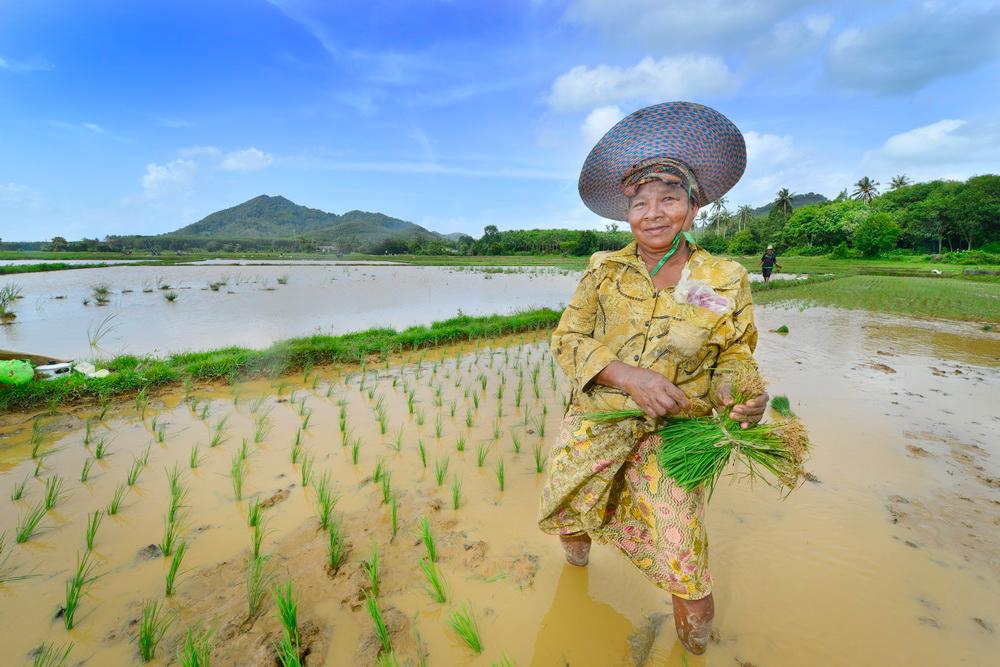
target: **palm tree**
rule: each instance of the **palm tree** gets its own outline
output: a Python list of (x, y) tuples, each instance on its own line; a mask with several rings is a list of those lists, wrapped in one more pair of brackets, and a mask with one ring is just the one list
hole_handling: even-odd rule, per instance
[(854, 184), (856, 190), (851, 194), (852, 198), (859, 199), (869, 204), (873, 199), (879, 195), (877, 187), (880, 183), (874, 182), (866, 176), (861, 178), (858, 182)]
[(725, 221), (728, 216), (728, 212), (726, 208), (727, 199), (725, 197), (721, 197), (712, 203), (710, 215), (717, 231), (721, 226), (723, 230), (722, 233), (724, 239), (726, 235)]
[(703, 228), (707, 225), (708, 221), (708, 213), (706, 210), (702, 209), (699, 213), (697, 218), (698, 226)]
[(794, 194), (791, 193), (788, 188), (783, 188), (776, 193), (776, 198), (772, 206), (787, 217), (791, 214), (793, 206), (792, 206)]
[(737, 209), (736, 217), (738, 222), (740, 231), (741, 231), (749, 224), (753, 217), (753, 210), (751, 206), (744, 204)]
[(896, 190), (909, 185), (912, 183), (908, 177), (904, 174), (900, 174), (892, 178), (890, 184), (890, 190)]

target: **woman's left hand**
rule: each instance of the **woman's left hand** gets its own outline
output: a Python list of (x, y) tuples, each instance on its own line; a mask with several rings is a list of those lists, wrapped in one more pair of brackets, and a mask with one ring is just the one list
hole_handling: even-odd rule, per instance
[(747, 428), (752, 424), (758, 423), (762, 418), (769, 401), (769, 395), (765, 393), (743, 403), (733, 405), (732, 388), (731, 384), (727, 382), (719, 386), (716, 396), (718, 405), (725, 406), (732, 406), (730, 413), (730, 418), (741, 423), (741, 428)]

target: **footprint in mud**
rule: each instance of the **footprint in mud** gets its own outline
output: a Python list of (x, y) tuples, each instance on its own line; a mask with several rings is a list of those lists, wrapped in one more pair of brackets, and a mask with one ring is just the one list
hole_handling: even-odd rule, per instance
[(992, 625), (987, 622), (983, 619), (978, 617), (973, 617), (973, 622), (988, 633), (990, 634), (994, 634), (994, 629)]
[(919, 458), (924, 458), (933, 457), (933, 455), (925, 449), (919, 446), (915, 445), (906, 445), (906, 450), (913, 456)]
[(643, 667), (649, 659), (654, 644), (665, 622), (672, 614), (658, 612), (650, 615), (646, 618), (644, 624), (630, 635), (628, 639), (630, 654), (634, 667)]

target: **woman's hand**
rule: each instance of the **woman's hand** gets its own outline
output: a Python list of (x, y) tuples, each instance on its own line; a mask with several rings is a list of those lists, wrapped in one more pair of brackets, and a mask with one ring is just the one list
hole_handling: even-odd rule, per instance
[(621, 364), (625, 368), (617, 369), (621, 374), (617, 386), (628, 393), (643, 411), (647, 415), (651, 417), (660, 417), (675, 414), (690, 407), (690, 403), (684, 393), (660, 373), (647, 369)]
[(761, 420), (769, 400), (769, 395), (765, 393), (743, 403), (733, 405), (732, 384), (727, 382), (720, 385), (716, 393), (716, 399), (717, 405), (726, 407), (733, 406), (729, 414), (731, 419), (740, 422), (741, 428), (745, 429)]

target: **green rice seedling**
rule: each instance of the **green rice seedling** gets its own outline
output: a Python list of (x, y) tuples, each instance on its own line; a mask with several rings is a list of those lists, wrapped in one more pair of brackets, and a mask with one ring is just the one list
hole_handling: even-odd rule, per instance
[(248, 606), (248, 618), (252, 619), (259, 614), (268, 591), (275, 576), (267, 566), (270, 557), (261, 555), (248, 556), (246, 583)]
[(249, 444), (246, 438), (243, 438), (240, 447), (237, 452), (241, 459), (245, 461), (249, 458), (250, 452), (249, 448)]
[(339, 429), (342, 434), (346, 433), (347, 429), (347, 409), (346, 402), (341, 401), (339, 405)]
[(93, 550), (94, 541), (99, 527), (104, 515), (103, 511), (99, 509), (87, 515), (87, 526), (85, 536), (85, 543), (88, 552)]
[(199, 417), (202, 421), (206, 421), (210, 415), (210, 411), (211, 407), (210, 403), (206, 401), (200, 405)]
[(520, 439), (517, 434), (512, 432), (511, 436), (512, 440), (512, 444), (515, 454), (519, 454), (521, 450), (521, 443)]
[(790, 402), (787, 396), (783, 395), (778, 395), (771, 399), (771, 407), (777, 412), (784, 417), (793, 417), (794, 415), (790, 407)]
[(267, 534), (265, 517), (261, 516), (257, 522), (257, 523), (252, 526), (252, 540), (251, 544), (252, 548), (252, 555), (256, 558), (262, 556), (262, 545), (263, 537)]
[(376, 544), (373, 543), (369, 560), (362, 562), (362, 567), (368, 578), (369, 582), (369, 589), (372, 596), (378, 597), (380, 575), (379, 552)]
[(360, 437), (353, 440), (351, 447), (351, 454), (352, 462), (354, 465), (358, 465), (361, 442)]
[(462, 609), (453, 611), (447, 620), (448, 624), (458, 635), (475, 653), (482, 653), (482, 645), (477, 623), (471, 610), (467, 605), (463, 605)]
[(44, 499), (44, 503), (46, 511), (51, 510), (59, 501), (62, 496), (62, 486), (63, 480), (57, 475), (46, 479), (46, 487)]
[(297, 600), (294, 593), (291, 580), (286, 580), (283, 586), (279, 586), (273, 592), (273, 597), (282, 626), (286, 637), (290, 639), (292, 644), (297, 647), (300, 643), (300, 635), (297, 620)]
[(788, 334), (789, 332), (789, 328), (785, 325), (781, 325), (774, 330), (775, 333), (784, 334)]
[(379, 425), (380, 434), (384, 435), (387, 431), (388, 424), (387, 417), (385, 413), (380, 411), (377, 415), (377, 421)]
[(499, 661), (491, 664), (491, 667), (515, 667), (515, 664), (511, 658), (505, 653), (501, 657)]
[(451, 418), (455, 418), (456, 408), (456, 401), (452, 400), (449, 405), (449, 414)]
[(248, 503), (248, 526), (253, 527), (259, 525), (261, 519), (263, 508), (259, 498), (255, 498)]
[(187, 628), (184, 641), (178, 652), (178, 660), (182, 667), (210, 667), (210, 662), (214, 636), (214, 632), (210, 629), (203, 627), (199, 622)]
[(339, 569), (343, 562), (345, 555), (345, 543), (342, 529), (338, 523), (332, 521), (329, 526), (327, 548), (327, 562), (330, 573), (335, 574)]
[(104, 420), (110, 407), (110, 398), (106, 395), (102, 395), (99, 400), (100, 411), (99, 412), (97, 418), (100, 422)]
[[(504, 385), (501, 383), (497, 388), (496, 397), (498, 401), (502, 401), (504, 396)], [(501, 376), (502, 380), (505, 376)]]
[(173, 594), (176, 577), (183, 559), (184, 554), (186, 550), (186, 541), (181, 540), (177, 546), (171, 559), (170, 565), (165, 577), (165, 596), (169, 597)]
[(108, 444), (105, 438), (101, 437), (103, 438), (98, 439), (95, 446), (94, 455), (95, 459), (99, 460), (103, 458), (108, 455)]
[(480, 374), (478, 377), (481, 388), (484, 392), (485, 392), (487, 385), (487, 378), (485, 374)]
[(116, 489), (113, 495), (112, 499), (107, 508), (107, 515), (116, 515), (119, 511), (126, 492), (127, 492), (128, 488), (125, 484), (121, 484)]
[(84, 447), (89, 446), (92, 438), (92, 420), (88, 418), (85, 421), (85, 430), (83, 442)]
[(36, 505), (26, 512), (17, 522), (17, 533), (15, 534), (14, 541), (21, 545), (31, 539), (46, 513), (45, 503), (41, 502)]
[(425, 558), (420, 560), (419, 565), (427, 581), (425, 588), (435, 602), (442, 603), (446, 602), (446, 595), (443, 581), (439, 571), (434, 562)]
[(313, 473), (314, 459), (313, 455), (306, 454), (302, 456), (300, 469), (301, 479), (303, 488), (308, 487), (311, 482)]
[(200, 456), (199, 445), (196, 444), (192, 446), (189, 456), (189, 466), (191, 470), (198, 468), (200, 464)]
[(441, 416), (439, 412), (435, 418), (435, 437), (439, 440), (442, 436), (443, 430), (443, 426)]
[(301, 650), (300, 646), (294, 642), (292, 638), (285, 632), (281, 639), (275, 643), (275, 649), (277, 653), (278, 660), (282, 667), (302, 667), (302, 663), (300, 658)]
[(435, 478), (437, 486), (442, 486), (448, 470), (449, 462), (449, 458), (445, 457), (444, 459), (438, 459), (435, 463)]
[(209, 444), (209, 448), (214, 448), (222, 444), (225, 440), (225, 433), (227, 417), (223, 417), (220, 421), (216, 423), (213, 429), (212, 437)]
[(158, 545), (161, 551), (165, 556), (169, 556), (173, 553), (178, 541), (179, 523), (176, 519), (172, 521), (168, 513), (164, 518), (164, 532), (161, 541)]
[(167, 470), (168, 486), (170, 491), (171, 497), (182, 495), (183, 491), (183, 485), (181, 481), (181, 472), (179, 466), (175, 463), (171, 469)]
[(520, 408), (523, 398), (523, 383), (519, 382), (515, 390), (515, 399), (514, 401), (515, 407)]
[(419, 521), (420, 539), (425, 546), (428, 559), (432, 562), (437, 562), (437, 556), (436, 545), (431, 531), (429, 518), (426, 515), (421, 517)]
[(396, 537), (398, 530), (398, 511), (399, 503), (397, 494), (392, 494), (390, 501), (390, 514), (391, 522), (392, 540)]
[(392, 496), (391, 485), (391, 474), (388, 470), (383, 473), (380, 481), (382, 496), (382, 504), (387, 504)]
[(71, 641), (68, 643), (57, 647), (53, 644), (44, 643), (35, 650), (32, 665), (35, 667), (65, 667), (70, 653), (74, 645)]
[(235, 498), (238, 501), (242, 500), (243, 487), (246, 471), (246, 467), (244, 461), (237, 451), (232, 458), (230, 474), (231, 478), (232, 486)]
[(407, 406), (408, 414), (412, 415), (414, 414), (415, 394), (415, 390), (411, 390), (406, 393), (407, 399)]
[(159, 600), (148, 600), (143, 606), (139, 628), (138, 643), (140, 657), (145, 663), (154, 659), (158, 645), (173, 622), (174, 616), (165, 614), (161, 616), (161, 609)]
[(156, 439), (157, 443), (164, 443), (166, 436), (166, 427), (167, 425), (161, 422), (154, 429)]
[(147, 445), (143, 452), (142, 456), (138, 458), (139, 463), (140, 461), (141, 466), (145, 467), (149, 463), (149, 459), (151, 454), (151, 446)]
[(492, 433), (494, 441), (499, 441), (502, 434), (501, 426), (500, 424), (500, 420), (496, 419), (493, 425), (493, 429)]
[(399, 452), (402, 447), (403, 429), (401, 426), (394, 437), (393, 442), (388, 446), (395, 451)]
[(304, 430), (308, 429), (309, 423), (312, 413), (312, 409), (307, 409), (302, 416), (302, 424), (301, 428)]
[(418, 439), (418, 451), (420, 458), (423, 469), (427, 467), (426, 453), (426, 449), (422, 440)]
[(417, 410), (415, 414), (415, 421), (418, 426), (423, 426), (425, 422), (425, 414), (423, 410)]
[(537, 420), (536, 425), (536, 432), (540, 438), (545, 438), (545, 427), (546, 425), (544, 416)]
[(164, 292), (163, 293), (163, 299), (169, 303), (174, 303), (178, 299), (179, 295), (176, 291), (169, 290)]
[(148, 397), (147, 387), (143, 386), (136, 395), (134, 401), (136, 412), (143, 422), (145, 419), (145, 414), (148, 407), (149, 400)]
[(379, 457), (377, 460), (375, 468), (372, 477), (372, 481), (376, 483), (380, 482), (382, 478), (386, 473), (386, 466), (385, 462), (383, 458)]
[(522, 425), (526, 427), (528, 426), (530, 421), (531, 411), (530, 407), (526, 404), (524, 408), (523, 414)]
[(317, 512), (322, 529), (327, 530), (329, 528), (333, 511), (340, 497), (331, 489), (329, 474), (325, 470), (316, 485), (317, 499)]
[(268, 415), (266, 414), (262, 414), (257, 417), (255, 424), (254, 437), (254, 444), (260, 444), (265, 440), (270, 430)]
[(473, 390), (472, 397), (475, 410), (479, 408), (479, 396), (478, 392), (474, 391)]
[[(547, 404), (542, 403), (542, 411), (543, 417), (547, 417), (548, 411), (548, 409)], [(564, 407), (565, 409), (566, 400), (568, 400), (568, 397), (564, 402)]]
[(465, 451), (466, 444), (466, 440), (464, 434), (460, 434), (456, 442), (456, 451), (463, 452)]
[[(18, 483), (13, 484), (10, 496), (12, 502), (17, 501), (23, 498), (26, 485), (28, 478), (26, 478)], [(85, 470), (87, 467), (85, 461)]]
[(128, 486), (134, 486), (138, 479), (143, 467), (141, 459), (134, 459), (128, 472), (127, 477), (127, 482)]
[(497, 481), (498, 481), (499, 490), (503, 492), (505, 488), (505, 473), (504, 462), (501, 457), (498, 461), (495, 471)]
[(33, 472), (33, 477), (36, 478), (40, 477), (40, 474), (44, 464), (44, 457), (40, 457), (35, 461), (35, 466)]
[(369, 593), (366, 597), (366, 607), (369, 614), (373, 621), (375, 633), (381, 645), (381, 653), (388, 654), (392, 652), (389, 634), (385, 623), (377, 602), (376, 596)]
[(536, 443), (533, 447), (533, 451), (535, 464), (536, 473), (540, 473), (543, 472), (545, 462), (542, 456), (542, 448), (540, 443)]
[(497, 409), (497, 413), (496, 413), (498, 418), (502, 418), (503, 416), (503, 405), (502, 401), (498, 401)]
[(489, 444), (482, 442), (477, 445), (477, 467), (483, 467), (489, 452)]
[(460, 477), (456, 474), (453, 478), (452, 491), (452, 502), (454, 510), (458, 510), (461, 506), (462, 486)]
[(31, 455), (32, 459), (38, 458), (40, 448), (44, 443), (44, 433), (42, 430), (41, 418), (36, 418), (32, 424), (32, 432), (29, 440), (29, 444), (31, 448)]
[(291, 463), (294, 465), (298, 463), (301, 457), (302, 443), (301, 434), (301, 430), (299, 430), (294, 441), (290, 451)]
[(85, 552), (82, 557), (77, 554), (77, 566), (74, 573), (66, 583), (66, 595), (63, 614), (64, 625), (67, 630), (71, 630), (74, 626), (75, 614), (82, 598), (84, 587), (93, 582), (96, 578), (92, 573), (94, 565), (90, 560), (90, 552)]

